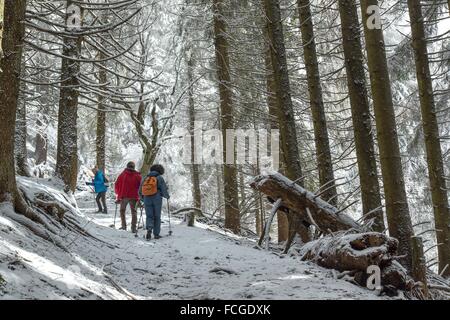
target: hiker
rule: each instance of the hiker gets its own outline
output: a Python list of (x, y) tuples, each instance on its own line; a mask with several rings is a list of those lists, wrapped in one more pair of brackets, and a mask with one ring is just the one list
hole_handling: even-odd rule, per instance
[(116, 182), (115, 187), (115, 191), (117, 199), (117, 203), (120, 203), (120, 209), (121, 223), (122, 225), (121, 230), (127, 230), (126, 215), (125, 215), (128, 204), (130, 205), (132, 217), (131, 228), (132, 233), (136, 233), (137, 221), (137, 212), (136, 208), (140, 198), (139, 195), (139, 190), (142, 178), (140, 173), (135, 170), (136, 166), (134, 162), (129, 162), (126, 169), (121, 173)]
[(143, 199), (146, 215), (146, 228), (147, 230), (146, 239), (150, 240), (153, 232), (155, 240), (161, 238), (160, 234), (161, 224), (162, 198), (170, 199), (165, 181), (162, 176), (165, 171), (163, 166), (159, 165), (153, 165), (150, 170), (150, 172), (142, 182), (140, 189), (141, 200)]
[(105, 176), (103, 171), (96, 166), (93, 170), (92, 170), (94, 174), (94, 178), (91, 183), (85, 183), (88, 185), (94, 186), (94, 191), (97, 195), (96, 197), (96, 201), (98, 208), (98, 213), (103, 213), (107, 214), (106, 194), (108, 187), (107, 183), (109, 182), (107, 178)]

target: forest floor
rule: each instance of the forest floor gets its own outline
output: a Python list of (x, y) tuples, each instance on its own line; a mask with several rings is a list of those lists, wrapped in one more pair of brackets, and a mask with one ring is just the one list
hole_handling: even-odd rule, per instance
[[(162, 233), (164, 237), (158, 240), (144, 241), (142, 229), (138, 238), (129, 232), (120, 231), (110, 227), (114, 219), (114, 203), (109, 201), (109, 215), (95, 213), (94, 195), (84, 190), (76, 195), (80, 218), (89, 232), (110, 245), (106, 245), (93, 239), (73, 235), (65, 237), (70, 253), (63, 251), (33, 235), (26, 229), (11, 220), (4, 213), (5, 208), (0, 208), (0, 299), (213, 299), (383, 299), (372, 292), (345, 281), (335, 279), (332, 272), (308, 262), (302, 262), (297, 256), (280, 256), (273, 252), (257, 249), (253, 240), (239, 237), (200, 223), (193, 228), (183, 225), (180, 220), (172, 219), (173, 236), (168, 236), (167, 214), (163, 218)], [(118, 218), (115, 226), (121, 226)]]

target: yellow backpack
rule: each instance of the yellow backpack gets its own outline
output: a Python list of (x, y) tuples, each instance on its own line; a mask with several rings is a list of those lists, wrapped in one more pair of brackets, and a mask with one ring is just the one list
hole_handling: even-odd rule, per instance
[(157, 189), (157, 178), (155, 177), (147, 177), (144, 182), (142, 188), (142, 195), (145, 196), (152, 196), (156, 194), (157, 194), (158, 190)]

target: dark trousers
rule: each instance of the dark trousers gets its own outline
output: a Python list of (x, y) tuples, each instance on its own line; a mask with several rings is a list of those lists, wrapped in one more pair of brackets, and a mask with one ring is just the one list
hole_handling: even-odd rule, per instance
[(137, 212), (136, 207), (138, 200), (134, 199), (128, 199), (126, 198), (121, 200), (120, 207), (120, 211), (122, 226), (122, 227), (125, 231), (127, 226), (126, 223), (126, 215), (125, 215), (128, 204), (130, 205), (132, 217), (131, 227), (133, 232), (137, 231), (136, 230), (137, 220)]
[(158, 197), (146, 197), (145, 203), (146, 219), (146, 229), (151, 232), (156, 236), (160, 236), (161, 226), (161, 219), (162, 203), (162, 199), (159, 195)]
[[(106, 192), (99, 192), (96, 197), (96, 201), (98, 208), (98, 210), (106, 213), (107, 212), (106, 197)], [(103, 203), (103, 208), (102, 206)]]

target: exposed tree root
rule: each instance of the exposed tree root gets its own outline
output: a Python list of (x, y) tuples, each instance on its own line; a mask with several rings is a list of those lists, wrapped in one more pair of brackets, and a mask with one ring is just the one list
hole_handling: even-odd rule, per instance
[(19, 213), (14, 213), (6, 211), (4, 213), (7, 217), (28, 229), (30, 231), (38, 237), (44, 240), (51, 242), (56, 246), (64, 251), (69, 252), (65, 246), (61, 241), (58, 235), (55, 234), (51, 235), (49, 231), (45, 229), (45, 227), (31, 220), (24, 216)]
[(94, 236), (87, 231), (76, 221), (70, 208), (57, 201), (49, 193), (38, 193), (34, 199), (29, 199), (25, 192), (16, 187), (16, 190), (9, 200), (12, 205), (11, 212), (5, 210), (5, 214), (11, 219), (27, 228), (27, 229), (40, 238), (53, 243), (54, 245), (67, 252), (67, 248), (63, 243), (60, 235), (64, 228), (81, 236), (95, 240), (108, 246), (112, 246), (104, 241)]

